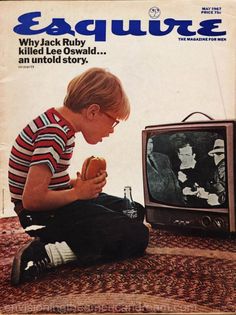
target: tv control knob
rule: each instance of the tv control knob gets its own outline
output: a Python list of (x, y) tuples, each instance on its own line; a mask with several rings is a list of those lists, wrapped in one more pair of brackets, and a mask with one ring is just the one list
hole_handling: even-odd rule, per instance
[(223, 228), (224, 226), (224, 220), (221, 218), (216, 218), (215, 217), (214, 222), (217, 228)]
[(204, 227), (209, 227), (211, 225), (212, 221), (210, 217), (209, 216), (206, 216), (202, 217), (202, 222), (201, 222)]

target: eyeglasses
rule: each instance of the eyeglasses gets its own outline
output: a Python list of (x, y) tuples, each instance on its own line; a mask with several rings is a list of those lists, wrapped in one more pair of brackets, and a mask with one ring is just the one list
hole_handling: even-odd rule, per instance
[(116, 127), (120, 122), (120, 121), (116, 119), (106, 112), (102, 112), (104, 115), (113, 120), (112, 128)]

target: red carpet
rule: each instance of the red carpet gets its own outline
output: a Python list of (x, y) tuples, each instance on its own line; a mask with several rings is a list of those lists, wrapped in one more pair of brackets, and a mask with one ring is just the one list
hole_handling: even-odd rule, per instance
[(203, 313), (216, 312), (236, 312), (236, 239), (221, 239), (206, 237), (176, 235), (170, 232), (157, 230), (152, 231), (149, 245), (146, 256), (136, 259), (130, 259), (124, 262), (119, 262), (82, 268), (75, 265), (68, 265), (54, 270), (33, 283), (27, 283), (17, 288), (11, 287), (9, 280), (12, 260), (15, 252), (29, 239), (20, 227), (16, 218), (0, 219), (1, 236), (0, 243), (1, 290), (0, 313), (81, 313), (145, 313), (152, 312), (167, 313), (180, 312), (184, 313), (193, 312)]

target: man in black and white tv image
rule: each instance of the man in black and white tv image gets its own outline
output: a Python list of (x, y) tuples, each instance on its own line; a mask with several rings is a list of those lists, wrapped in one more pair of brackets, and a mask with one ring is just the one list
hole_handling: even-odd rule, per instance
[(222, 207), (226, 201), (226, 176), (225, 153), (225, 141), (217, 132), (207, 132), (195, 131), (193, 132), (161, 134), (149, 136), (147, 142), (147, 173), (148, 185), (150, 194), (154, 200), (164, 203), (169, 203), (178, 206), (210, 208), (213, 207)]

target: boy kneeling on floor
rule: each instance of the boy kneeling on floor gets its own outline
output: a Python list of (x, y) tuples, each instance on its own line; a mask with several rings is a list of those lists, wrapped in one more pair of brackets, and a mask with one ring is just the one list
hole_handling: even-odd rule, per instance
[(22, 227), (34, 239), (21, 249), (16, 255), (13, 262), (11, 278), (12, 285), (17, 285), (24, 282), (36, 279), (44, 270), (76, 260), (82, 264), (86, 264), (138, 256), (143, 254), (148, 244), (149, 230), (143, 222), (144, 218), (144, 208), (137, 202), (138, 219), (131, 219), (123, 214), (123, 199), (102, 193), (104, 187), (106, 183), (106, 171), (102, 170), (94, 179), (83, 180), (78, 172), (76, 179), (70, 179), (68, 170), (74, 147), (75, 133), (81, 132), (88, 144), (96, 144), (114, 132), (114, 128), (120, 121), (128, 118), (130, 111), (129, 103), (120, 81), (115, 75), (101, 68), (91, 68), (73, 79), (69, 84), (63, 106), (49, 109), (33, 120), (23, 129), (16, 139), (11, 151), (9, 162), (9, 184), (11, 196)]

